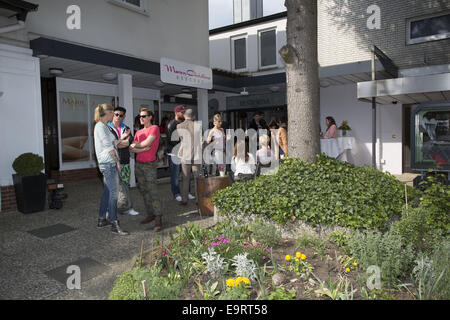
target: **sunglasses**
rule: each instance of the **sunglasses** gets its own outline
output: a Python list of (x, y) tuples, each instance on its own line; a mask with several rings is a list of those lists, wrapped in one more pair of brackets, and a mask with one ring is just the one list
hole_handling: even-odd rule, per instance
[(121, 114), (116, 113), (116, 114), (113, 115), (120, 118), (121, 118), (125, 117), (123, 116), (125, 115)]
[(150, 116), (147, 115), (140, 115), (140, 118), (146, 118)]

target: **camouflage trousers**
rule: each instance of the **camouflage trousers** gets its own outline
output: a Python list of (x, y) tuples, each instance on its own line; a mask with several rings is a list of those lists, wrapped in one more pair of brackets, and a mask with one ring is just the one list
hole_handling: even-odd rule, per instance
[(162, 214), (160, 197), (156, 194), (157, 190), (157, 167), (158, 163), (156, 162), (149, 162), (145, 163), (141, 162), (136, 162), (135, 170), (135, 174), (138, 188), (143, 197), (147, 213), (148, 214), (152, 213), (156, 216), (161, 216)]
[(118, 193), (118, 210), (122, 213), (127, 211), (131, 209), (132, 205), (130, 193), (130, 175), (131, 173), (129, 164), (123, 164), (121, 165), (122, 169), (120, 175)]

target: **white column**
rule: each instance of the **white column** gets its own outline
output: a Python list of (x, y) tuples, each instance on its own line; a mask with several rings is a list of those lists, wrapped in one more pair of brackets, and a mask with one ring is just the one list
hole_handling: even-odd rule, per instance
[(208, 128), (208, 90), (206, 89), (197, 89), (197, 96), (198, 114), (197, 116), (199, 121), (202, 121), (203, 131), (207, 130)]
[[(133, 94), (132, 79), (132, 75), (128, 74), (118, 74), (118, 86), (119, 106), (120, 106), (126, 109), (126, 117), (124, 122), (127, 126), (131, 128), (133, 134), (133, 124), (134, 120), (133, 105)], [(130, 168), (131, 172), (130, 181), (130, 186), (135, 187), (136, 185), (134, 171), (135, 165), (135, 161), (133, 156), (130, 160)]]

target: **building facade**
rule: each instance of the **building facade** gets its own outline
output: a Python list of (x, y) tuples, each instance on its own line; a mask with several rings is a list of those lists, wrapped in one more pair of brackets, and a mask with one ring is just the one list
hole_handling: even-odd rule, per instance
[[(44, 156), (47, 176), (62, 182), (77, 179), (97, 176), (97, 168), (93, 146), (93, 112), (98, 103), (109, 103), (125, 107), (127, 111), (125, 122), (131, 128), (140, 107), (144, 106), (154, 109), (157, 124), (165, 114), (173, 114), (173, 107), (181, 101), (198, 111), (200, 120), (207, 108), (207, 90), (188, 84), (184, 86), (161, 82), (161, 58), (168, 58), (195, 66), (209, 67), (208, 32), (208, 1), (145, 0), (135, 1), (121, 0), (81, 1), (65, 1), (37, 0), (32, 3), (17, 0), (0, 2), (0, 104), (6, 120), (0, 130), (3, 137), (14, 135), (14, 139), (6, 139), (0, 161), (1, 210), (15, 209), (15, 201), (12, 183), (12, 164), (15, 158), (26, 151)], [(189, 99), (176, 98), (176, 95), (186, 92), (190, 93)]]
[[(376, 5), (371, 1), (318, 1), (318, 53), (319, 61), (321, 130), (325, 132), (325, 116), (334, 116), (338, 125), (346, 119), (352, 129), (351, 134), (355, 139), (353, 160), (356, 165), (372, 165), (372, 116), (371, 97), (376, 97), (376, 136), (375, 161), (378, 169), (395, 174), (409, 171), (411, 166), (410, 125), (411, 106), (420, 102), (450, 101), (450, 2), (440, 1), (377, 1)], [(216, 98), (221, 103), (219, 109), (230, 116), (245, 119), (235, 125), (241, 126), (250, 119), (255, 111), (263, 109), (267, 122), (274, 116), (279, 116), (286, 107), (286, 80), (283, 63), (277, 51), (286, 43), (286, 12), (277, 14), (216, 29), (210, 31), (210, 47), (211, 67), (218, 70), (223, 74), (233, 73), (233, 80), (217, 78), (215, 84), (216, 88), (229, 89), (222, 99)], [(397, 78), (392, 76), (389, 69), (377, 58), (375, 62), (376, 81), (372, 81), (372, 46), (379, 48), (398, 68)], [(449, 119), (440, 119), (443, 124), (448, 123)]]

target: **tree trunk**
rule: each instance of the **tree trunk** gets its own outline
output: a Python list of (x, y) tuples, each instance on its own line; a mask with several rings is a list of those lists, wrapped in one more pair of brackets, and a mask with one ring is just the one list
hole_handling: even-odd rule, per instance
[(290, 157), (312, 162), (316, 161), (316, 155), (320, 153), (320, 138), (319, 134), (320, 126), (320, 98), (318, 70), (317, 27), (317, 0), (285, 0), (285, 5), (287, 9), (287, 44), (279, 52), (286, 65), (288, 124), (288, 152)]

